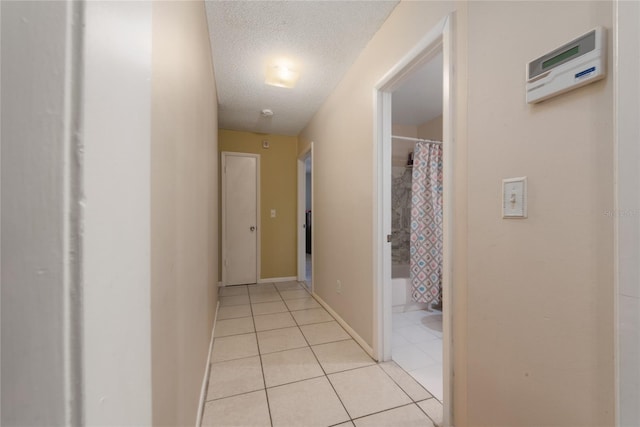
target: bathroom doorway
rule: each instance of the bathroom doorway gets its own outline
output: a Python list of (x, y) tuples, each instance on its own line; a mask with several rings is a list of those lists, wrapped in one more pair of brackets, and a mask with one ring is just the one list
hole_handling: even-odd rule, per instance
[(309, 292), (313, 292), (313, 194), (313, 142), (307, 151), (301, 154), (298, 159), (298, 250), (298, 276), (297, 280), (305, 286)]
[[(376, 86), (375, 171), (377, 178), (375, 211), (376, 249), (375, 267), (376, 301), (375, 350), (379, 361), (394, 360), (443, 403), (443, 425), (452, 425), (452, 370), (453, 350), (451, 337), (452, 301), (451, 269), (453, 204), (451, 195), (453, 170), (453, 71), (452, 14), (444, 19), (434, 28), (400, 61), (387, 74)], [(416, 274), (408, 275), (411, 264), (411, 231), (406, 229), (411, 220), (409, 212), (415, 206), (406, 190), (412, 186), (413, 174), (409, 153), (415, 150), (416, 143), (440, 153), (442, 177), (441, 185), (441, 259), (428, 275), (435, 273), (440, 277), (429, 281), (422, 279), (415, 281)], [(405, 202), (404, 211), (392, 210), (393, 202)], [(439, 289), (441, 293), (424, 299), (419, 294)], [(436, 94), (420, 92), (418, 88), (435, 90)], [(399, 191), (393, 196), (394, 183)], [(418, 287), (427, 282), (426, 290)], [(391, 264), (395, 255), (396, 265)]]

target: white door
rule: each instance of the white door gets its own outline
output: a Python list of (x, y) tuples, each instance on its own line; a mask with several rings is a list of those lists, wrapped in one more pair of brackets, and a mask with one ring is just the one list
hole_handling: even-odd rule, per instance
[(256, 283), (258, 276), (258, 198), (259, 156), (255, 155), (239, 153), (222, 153), (222, 175), (223, 193), (222, 201), (223, 219), (223, 284), (230, 285)]

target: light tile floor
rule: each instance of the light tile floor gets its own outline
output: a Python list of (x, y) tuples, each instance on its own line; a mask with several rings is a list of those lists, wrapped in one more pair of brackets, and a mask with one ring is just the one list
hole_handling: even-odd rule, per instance
[(422, 426), (431, 427), (442, 424), (442, 405), (393, 361), (377, 365), (322, 307), (296, 282), (228, 287), (221, 289), (221, 304), (214, 337), (211, 370), (202, 426), (288, 426), (295, 427), (318, 426)]
[(406, 371), (423, 386), (437, 399), (442, 403), (443, 397), (442, 331), (442, 311), (436, 311), (417, 310), (398, 313), (393, 313), (392, 324), (392, 359)]

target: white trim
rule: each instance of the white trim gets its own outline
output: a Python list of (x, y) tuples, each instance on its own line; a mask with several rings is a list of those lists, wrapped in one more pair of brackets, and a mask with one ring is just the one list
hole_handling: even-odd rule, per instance
[[(297, 212), (298, 228), (297, 253), (297, 281), (306, 283), (306, 243), (305, 234), (300, 231), (304, 229), (306, 208), (306, 173), (305, 160), (310, 157), (311, 165), (311, 210), (313, 213), (314, 199), (314, 194), (313, 190), (314, 184), (314, 158), (313, 153), (314, 142), (312, 141), (309, 146), (298, 156), (298, 194)], [(311, 292), (313, 289), (313, 277), (314, 273), (313, 264), (314, 266), (313, 233), (311, 239), (312, 252), (311, 255), (312, 275), (311, 284)]]
[(340, 325), (369, 355), (371, 357), (375, 360), (378, 361), (375, 356), (373, 348), (354, 330), (350, 327), (348, 323), (343, 319), (324, 301), (315, 293), (311, 293), (315, 300), (316, 299), (318, 303), (322, 305), (325, 310), (332, 316), (333, 316)]
[(256, 282), (260, 284), (263, 283), (277, 283), (281, 282), (298, 281), (296, 276), (290, 276), (288, 277), (282, 277), (266, 278), (260, 279)]
[(210, 373), (211, 363), (211, 358), (213, 346), (215, 328), (217, 319), (218, 311), (220, 303), (218, 302), (216, 308), (211, 334), (209, 350), (207, 358), (203, 380), (201, 389), (201, 393), (199, 403), (197, 417), (195, 426), (200, 427), (202, 422), (203, 412), (204, 414), (204, 408), (208, 386), (208, 381)]
[(254, 283), (258, 283), (261, 273), (261, 206), (261, 189), (260, 168), (261, 158), (260, 154), (223, 151), (221, 155), (221, 211), (222, 231), (221, 235), (222, 255), (221, 259), (222, 279), (223, 286), (227, 285), (227, 270), (225, 261), (226, 257), (226, 214), (225, 210), (226, 200), (226, 157), (232, 156), (237, 157), (249, 157), (256, 158), (256, 225), (257, 229), (256, 244), (256, 275)]
[(453, 402), (452, 398), (453, 370), (452, 322), (453, 276), (452, 263), (453, 245), (453, 235), (452, 231), (454, 206), (453, 193), (453, 158), (455, 139), (455, 97), (453, 84), (455, 56), (453, 34), (455, 12), (444, 18), (417, 43), (374, 87), (374, 163), (373, 167), (374, 187), (374, 226), (373, 235), (375, 244), (374, 257), (374, 340), (375, 358), (380, 361), (390, 360), (391, 354), (391, 325), (392, 313), (390, 284), (391, 280), (391, 249), (385, 237), (391, 233), (391, 184), (389, 178), (391, 174), (391, 93), (402, 84), (415, 69), (432, 59), (439, 51), (443, 52), (443, 156), (444, 160), (443, 195), (443, 293), (443, 384), (444, 388), (443, 419), (445, 427), (453, 424)]

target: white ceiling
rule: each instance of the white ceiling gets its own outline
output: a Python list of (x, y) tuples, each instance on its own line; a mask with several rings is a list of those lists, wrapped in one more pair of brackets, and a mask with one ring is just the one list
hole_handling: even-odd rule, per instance
[[(219, 104), (219, 127), (226, 129), (289, 135), (297, 135), (316, 112), (399, 1), (218, 1), (206, 0), (206, 6)], [(294, 90), (264, 84), (266, 69), (270, 62), (281, 56), (292, 61), (300, 73), (300, 78)], [(271, 109), (275, 114), (267, 119), (259, 114), (262, 109)]]
[(413, 73), (411, 75), (392, 95), (392, 112), (393, 124), (418, 126), (442, 114), (443, 68), (443, 58), (442, 53), (440, 53)]

